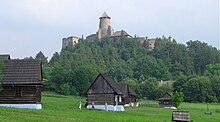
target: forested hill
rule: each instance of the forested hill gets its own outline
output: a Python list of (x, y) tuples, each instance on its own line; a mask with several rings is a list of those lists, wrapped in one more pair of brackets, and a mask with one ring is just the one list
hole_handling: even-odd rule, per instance
[[(160, 80), (171, 80), (176, 81), (174, 84), (174, 90), (183, 88), (188, 81), (193, 78), (196, 80), (202, 77), (208, 78), (209, 83), (211, 77), (217, 76), (217, 80), (220, 86), (219, 76), (220, 74), (220, 51), (206, 43), (198, 41), (191, 41), (187, 42), (187, 45), (177, 43), (176, 41), (164, 38), (156, 38), (155, 49), (151, 50), (145, 47), (133, 38), (121, 38), (120, 40), (114, 41), (104, 37), (101, 41), (90, 41), (82, 40), (74, 47), (70, 46), (58, 53), (56, 52), (48, 63), (42, 52), (38, 53), (36, 56), (37, 59), (42, 59), (44, 63), (44, 76), (46, 79), (46, 86), (48, 90), (52, 90), (64, 94), (76, 94), (83, 95), (90, 84), (96, 77), (100, 73), (107, 73), (117, 82), (124, 82), (133, 87), (140, 97), (146, 97), (149, 99), (155, 99), (161, 96), (164, 91), (169, 91), (173, 90), (168, 84), (160, 87), (158, 85)], [(220, 96), (215, 96), (217, 95), (213, 89), (211, 89), (213, 99), (217, 100)], [(200, 101), (208, 100), (205, 98)], [(188, 101), (194, 101), (189, 98)]]

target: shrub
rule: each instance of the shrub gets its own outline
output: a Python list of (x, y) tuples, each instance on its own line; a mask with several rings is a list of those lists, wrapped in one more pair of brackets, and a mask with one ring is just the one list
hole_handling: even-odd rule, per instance
[(215, 111), (216, 113), (220, 113), (220, 109), (216, 109)]

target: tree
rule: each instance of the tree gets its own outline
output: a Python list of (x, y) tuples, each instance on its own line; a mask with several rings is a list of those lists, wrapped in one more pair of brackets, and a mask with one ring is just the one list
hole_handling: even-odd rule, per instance
[(71, 93), (71, 86), (67, 83), (63, 83), (65, 84), (60, 85), (60, 89), (62, 94), (66, 95), (70, 95)]
[(93, 70), (95, 69), (90, 65), (83, 65), (85, 66), (80, 66), (75, 70), (73, 76), (74, 74), (73, 78), (74, 78), (72, 81), (73, 87), (74, 85), (76, 89), (79, 94), (79, 95), (83, 96), (84, 95), (86, 91), (89, 87), (92, 82), (98, 74), (98, 71), (97, 70)]
[(216, 76), (220, 76), (220, 64), (210, 64), (206, 65), (205, 75), (210, 76), (208, 77), (212, 77), (216, 75)]
[(212, 82), (211, 82), (209, 77), (203, 76), (194, 76), (196, 77), (188, 78), (188, 80), (184, 83), (183, 87), (183, 91), (185, 96), (185, 101), (190, 102), (217, 102), (217, 99), (212, 87)]
[(174, 92), (176, 93), (171, 94), (171, 97), (173, 102), (177, 108), (178, 111), (179, 109), (179, 107), (182, 101), (183, 103), (184, 99), (184, 95), (182, 91), (182, 90), (178, 91)]
[(190, 56), (192, 57), (194, 65), (195, 70), (197, 74), (203, 74), (206, 66), (207, 65), (209, 64), (220, 63), (220, 51), (213, 47), (208, 45), (207, 43), (201, 42), (197, 40), (198, 41), (191, 41), (187, 42), (187, 48)]
[(189, 54), (185, 45), (181, 44), (177, 44), (175, 40), (171, 41), (170, 39), (163, 38), (161, 39), (156, 39), (155, 46), (156, 46), (154, 50), (151, 53), (153, 56), (162, 60), (164, 60), (163, 61), (169, 69), (169, 71), (172, 75), (175, 80), (179, 75), (188, 75), (193, 74), (193, 63), (192, 59)]
[(130, 88), (131, 87), (133, 90), (136, 90), (137, 87), (137, 83), (134, 79), (126, 78), (122, 80), (122, 82), (128, 84)]
[(43, 65), (47, 65), (48, 61), (46, 56), (45, 58), (45, 55), (40, 51), (37, 55), (36, 53), (35, 59), (41, 60), (43, 64)]
[(140, 86), (140, 92), (142, 96), (140, 97), (146, 97), (148, 99), (152, 100), (158, 98), (159, 94), (158, 93), (158, 84), (159, 84), (156, 78), (152, 77), (149, 78), (141, 83)]
[(218, 99), (218, 102), (220, 102), (220, 76), (216, 76), (218, 75), (214, 76), (210, 78), (212, 83), (212, 89), (215, 94), (217, 99)]

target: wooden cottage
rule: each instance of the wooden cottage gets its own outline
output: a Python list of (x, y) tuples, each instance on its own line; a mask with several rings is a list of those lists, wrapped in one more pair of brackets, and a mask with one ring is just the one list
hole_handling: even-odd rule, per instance
[(172, 101), (171, 94), (167, 92), (166, 91), (162, 97), (158, 99), (159, 101), (159, 106), (162, 107), (175, 107), (175, 106)]
[(86, 92), (87, 99), (88, 104), (88, 108), (95, 105), (95, 106), (98, 110), (99, 108), (101, 109), (107, 104), (109, 108), (110, 109), (108, 110), (118, 109), (113, 107), (115, 106), (119, 107), (119, 110), (124, 110), (123, 106), (126, 104), (132, 103), (136, 102), (136, 93), (126, 84), (120, 83), (116, 83), (112, 81), (112, 78), (111, 78), (105, 74), (99, 74), (92, 84), (91, 85)]
[(32, 59), (10, 59), (10, 55), (7, 59), (5, 56), (0, 56), (0, 57), (3, 61), (4, 65), (3, 70), (3, 78), (4, 79), (0, 80), (0, 84), (1, 84), (3, 89), (0, 93), (0, 106), (16, 107), (21, 108), (27, 108), (40, 109), (42, 108), (41, 103), (41, 90), (43, 86), (42, 77), (42, 72), (41, 61)]
[(172, 122), (190, 122), (190, 116), (189, 112), (185, 112), (184, 110), (184, 112), (178, 111), (174, 111), (172, 114)]

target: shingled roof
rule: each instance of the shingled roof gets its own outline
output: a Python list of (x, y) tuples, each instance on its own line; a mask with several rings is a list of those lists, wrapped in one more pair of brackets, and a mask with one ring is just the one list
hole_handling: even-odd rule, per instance
[(113, 89), (117, 94), (123, 94), (123, 92), (119, 89), (118, 88), (117, 84), (114, 82), (113, 81), (111, 77), (110, 77), (106, 74), (98, 74), (101, 76), (106, 80)]
[(189, 112), (183, 111), (185, 112), (178, 111), (174, 111), (172, 114), (172, 121), (177, 122), (190, 122), (190, 116)]
[(113, 82), (112, 78), (107, 75), (108, 74), (102, 74), (104, 75), (100, 74), (101, 76), (105, 78), (107, 82), (111, 85), (114, 91), (116, 91), (117, 94), (121, 94), (125, 95), (127, 90), (130, 92), (128, 93), (134, 96), (138, 95), (126, 84), (124, 83), (117, 83)]
[(32, 59), (12, 59), (8, 60), (4, 60), (3, 75), (3, 80), (0, 81), (0, 83), (4, 85), (11, 84), (42, 84), (42, 75), (41, 61)]
[(167, 92), (165, 92), (163, 96), (157, 100), (171, 100), (171, 94)]

